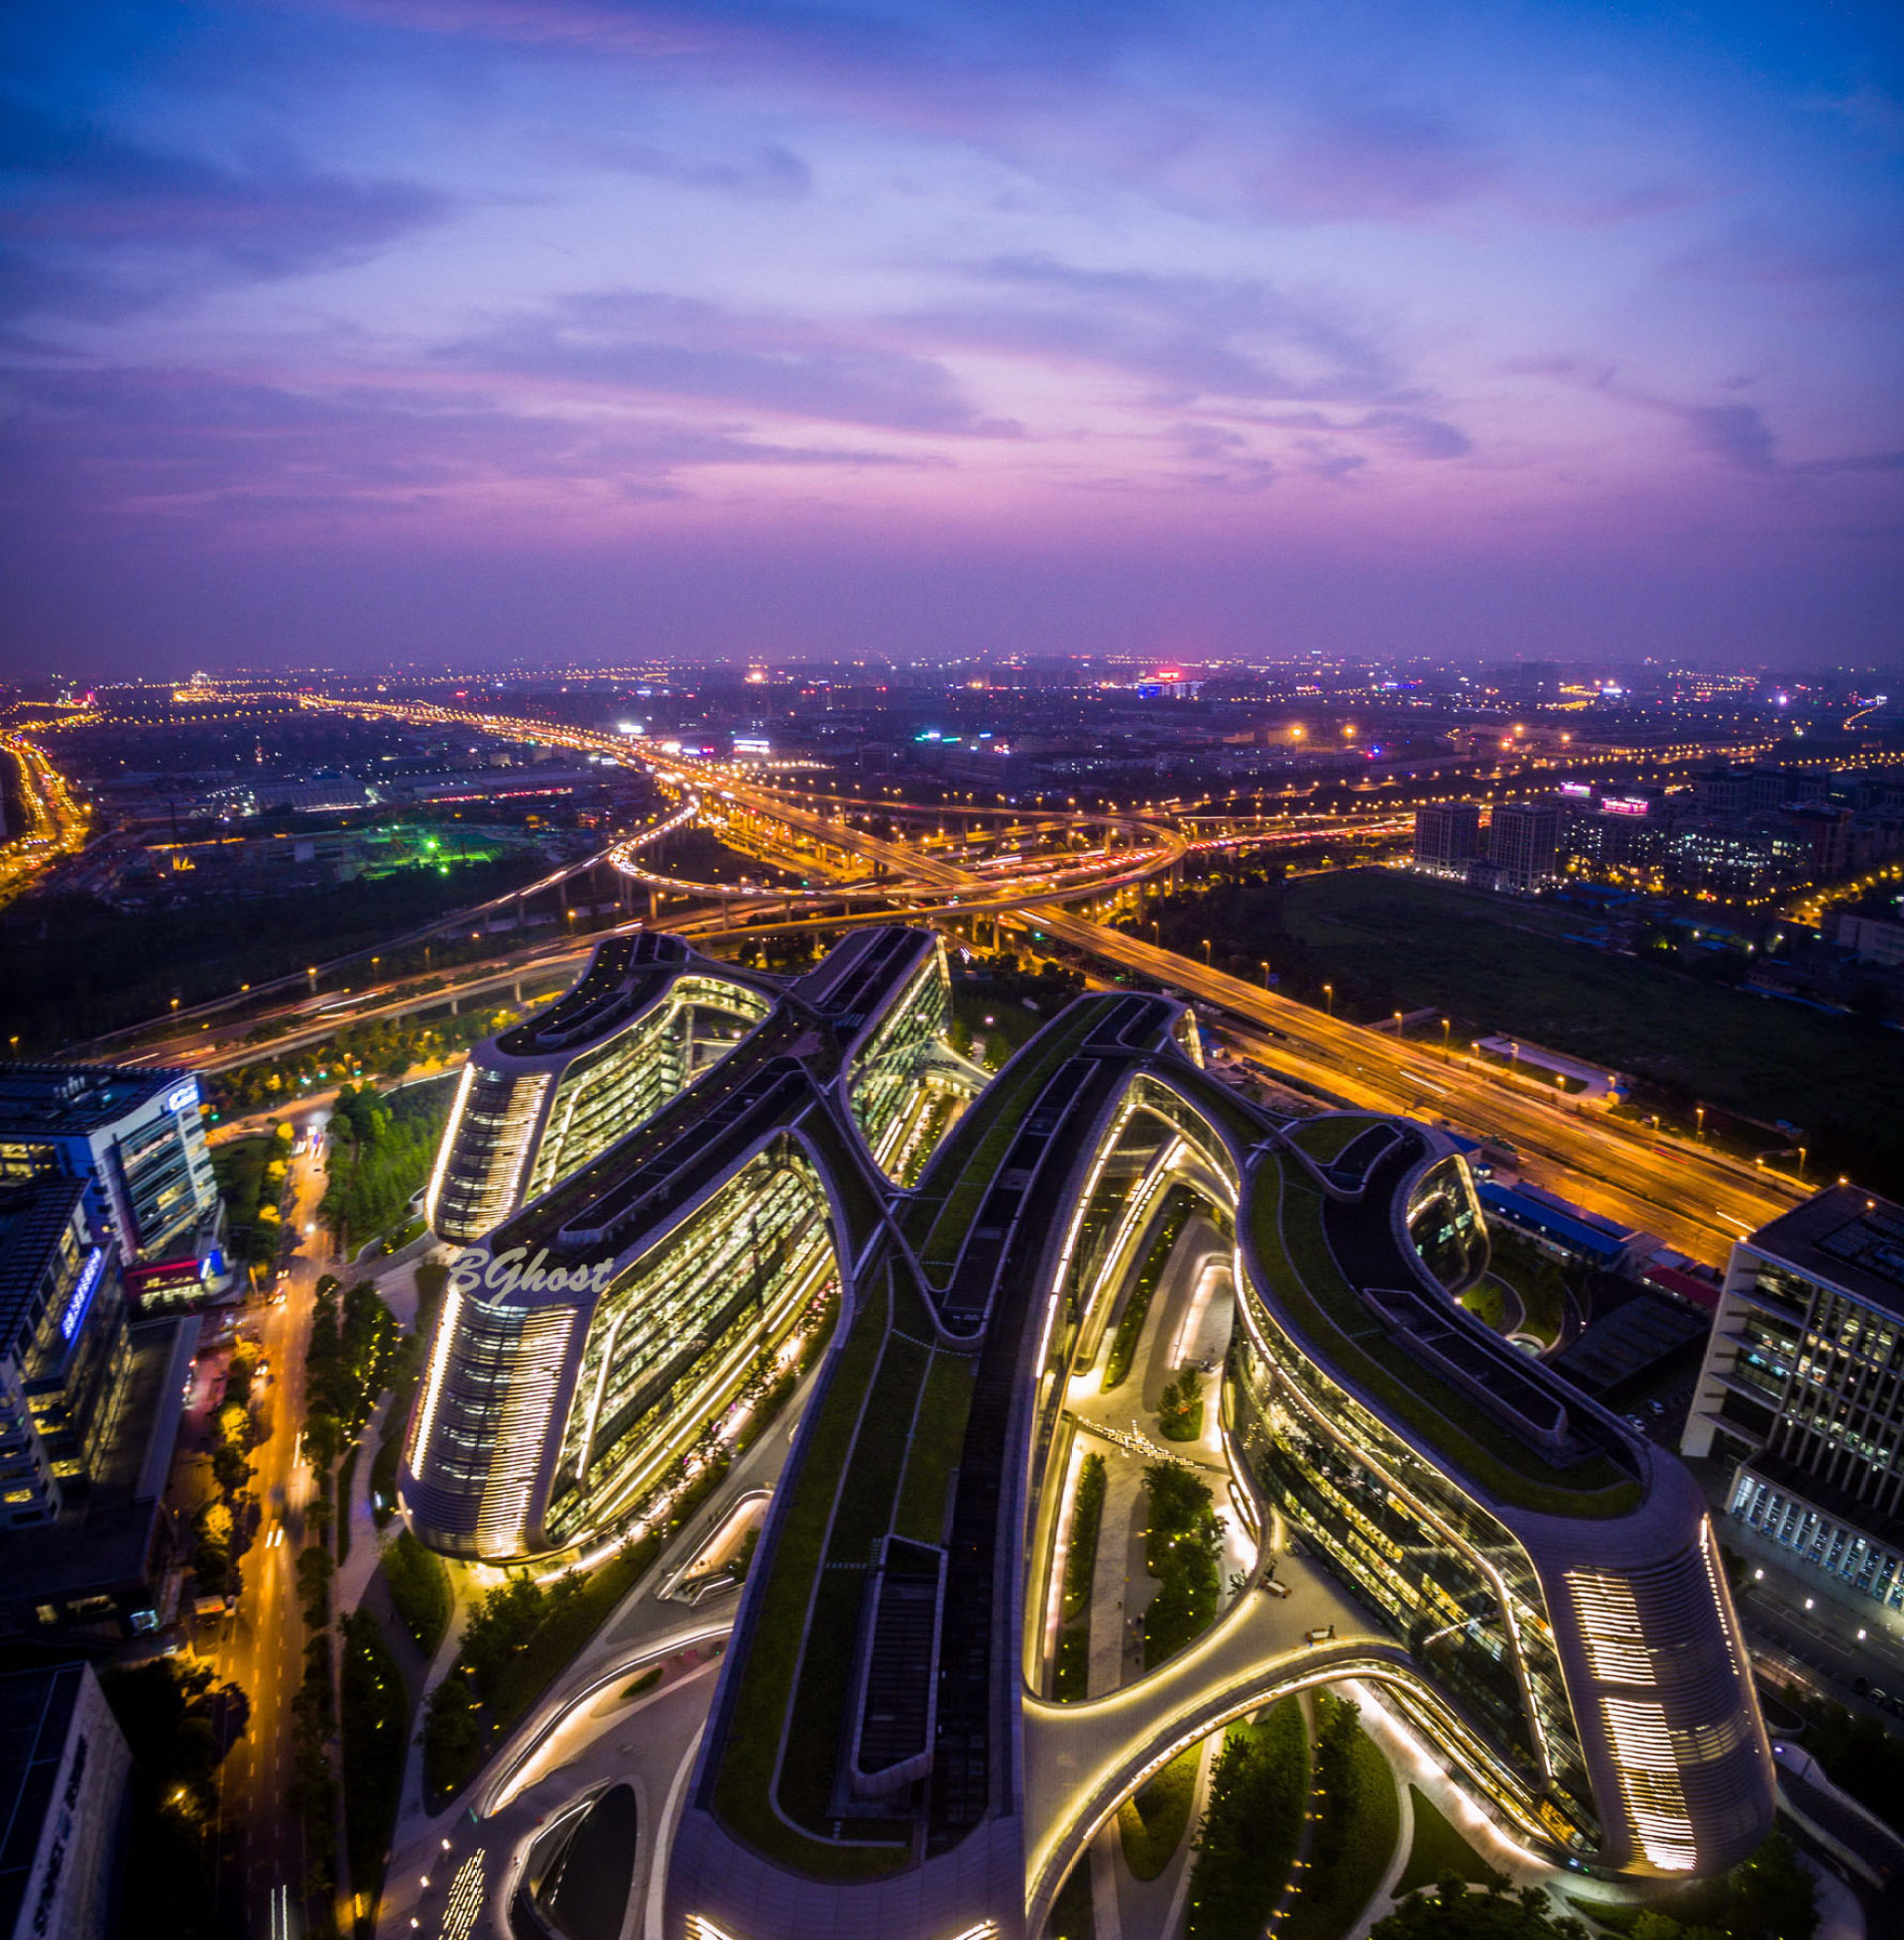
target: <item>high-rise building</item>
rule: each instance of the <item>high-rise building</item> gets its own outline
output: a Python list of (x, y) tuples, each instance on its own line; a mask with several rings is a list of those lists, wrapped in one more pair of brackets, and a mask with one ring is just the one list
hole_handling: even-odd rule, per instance
[(112, 1247), (95, 1240), (85, 1212), (85, 1188), (80, 1180), (53, 1177), (0, 1189), (0, 1530), (51, 1521), (59, 1515), (67, 1489), (84, 1486), (95, 1470), (128, 1359), (123, 1293)]
[(115, 1243), (129, 1274), (166, 1268), (195, 1284), (220, 1283), (225, 1271), (219, 1241), (221, 1206), (201, 1121), (198, 1080), (190, 1070), (16, 1063), (0, 1065), (0, 1182), (55, 1175), (80, 1179), (86, 1186), (87, 1208), (95, 1233)]
[(1813, 845), (1809, 837), (1794, 826), (1793, 818), (1780, 814), (1728, 819), (1707, 816), (1676, 822), (1665, 849), (1667, 880), (1676, 887), (1746, 901), (1763, 901), (1781, 886), (1806, 881)]
[[(862, 929), (791, 985), (728, 971), (671, 938), (644, 935), (638, 963), (623, 940), (602, 946), (576, 989), (548, 1011), (477, 1048), (445, 1136), (434, 1219), (445, 1237), (481, 1241), (452, 1273), (399, 1489), (418, 1536), (450, 1554), (504, 1559), (571, 1545), (630, 1516), (744, 1389), (777, 1375), (867, 1234), (832, 1223), (826, 1179), (852, 1177), (864, 1208), (872, 1178), (903, 1176), (982, 1077), (944, 1042), (950, 985), (941, 942), (927, 931)], [(704, 1012), (721, 1026), (711, 1042), (696, 1033)]]
[[(859, 931), (806, 976), (774, 986), (767, 1016), (683, 1084), (670, 1029), (641, 1034), (582, 1162), (536, 1190), (461, 1258), (429, 1354), (399, 1484), (405, 1515), (426, 1544), (461, 1557), (545, 1562), (666, 1520), (708, 1452), (812, 1354), (813, 1382), (765, 1518), (666, 1864), (664, 1931), (780, 1940), (1035, 1934), (1094, 1832), (1176, 1750), (1291, 1690), (1345, 1678), (1371, 1679), (1508, 1836), (1579, 1867), (1643, 1877), (1721, 1871), (1753, 1850), (1771, 1821), (1771, 1761), (1704, 1502), (1686, 1470), (1453, 1300), (1487, 1267), (1487, 1228), (1465, 1158), (1438, 1129), (1358, 1113), (1303, 1129), (1272, 1121), (1204, 1069), (1189, 1010), (1165, 996), (1101, 992), (1067, 1007), (986, 1084), (944, 1042), (948, 984), (937, 938), (897, 927)], [(1251, 1573), (1302, 1546), (1307, 1587), (1338, 1627), (1232, 1582), (1229, 1644), (1124, 1676), (1110, 1703), (1057, 1703), (1071, 1482), (1088, 1447), (1075, 1405), (1100, 1386), (1133, 1288), (1194, 1216), (1224, 1265), (1199, 1298), (1216, 1310), (1231, 1497)], [(520, 1158), (533, 1171), (557, 1124), (538, 1105)], [(668, 976), (708, 974), (683, 950)]]
[(1682, 1445), (1688, 1456), (1721, 1458), (1732, 1465), (1725, 1500), (1730, 1520), (1832, 1593), (1904, 1637), (1904, 1209), (1847, 1185), (1830, 1188), (1735, 1244)]
[(0, 1851), (0, 1934), (11, 1940), (101, 1940), (120, 1929), (126, 1792), (131, 1773), (131, 1753), (94, 1672), (84, 1663), (68, 1663), (0, 1675), (0, 1823), (7, 1830)]
[(1488, 835), (1488, 856), (1502, 888), (1531, 891), (1552, 882), (1558, 875), (1562, 809), (1559, 803), (1551, 800), (1526, 800), (1499, 804), (1493, 809)]
[(1415, 811), (1413, 858), (1418, 866), (1454, 874), (1464, 873), (1466, 864), (1483, 854), (1480, 804), (1466, 800), (1426, 804)]

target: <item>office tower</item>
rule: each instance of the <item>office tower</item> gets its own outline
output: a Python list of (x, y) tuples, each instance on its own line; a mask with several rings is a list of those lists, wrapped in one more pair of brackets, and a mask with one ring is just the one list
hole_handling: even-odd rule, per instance
[(224, 1267), (219, 1241), (220, 1202), (201, 1121), (197, 1077), (189, 1071), (126, 1066), (0, 1063), (0, 1182), (57, 1174), (83, 1180), (94, 1231), (115, 1243), (131, 1277), (148, 1268), (191, 1268), (183, 1276), (208, 1286), (223, 1282)]
[(1463, 800), (1424, 805), (1415, 811), (1413, 858), (1418, 865), (1459, 874), (1468, 862), (1483, 854), (1480, 804)]
[(1725, 1493), (1728, 1518), (1826, 1591), (1904, 1637), (1904, 1209), (1847, 1184), (1830, 1188), (1735, 1245), (1682, 1446), (1688, 1456), (1721, 1458), (1734, 1465)]
[(1488, 835), (1488, 857), (1503, 888), (1533, 891), (1554, 880), (1558, 873), (1561, 807), (1552, 800), (1528, 800), (1500, 804), (1493, 809)]

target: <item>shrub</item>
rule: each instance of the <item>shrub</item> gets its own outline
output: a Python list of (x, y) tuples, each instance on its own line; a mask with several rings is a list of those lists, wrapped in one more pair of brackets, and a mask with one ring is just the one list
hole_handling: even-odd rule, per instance
[(1091, 1598), (1107, 1481), (1106, 1459), (1094, 1453), (1085, 1456), (1080, 1465), (1074, 1497), (1068, 1554), (1066, 1558), (1063, 1597), (1063, 1614), (1068, 1620), (1087, 1608)]
[(421, 1544), (405, 1528), (383, 1550), (381, 1564), (396, 1612), (425, 1657), (432, 1657), (448, 1628), (453, 1602), (447, 1569), (442, 1559)]
[(1221, 1588), (1220, 1561), (1224, 1525), (1214, 1514), (1211, 1491), (1188, 1472), (1171, 1464), (1154, 1464), (1145, 1470), (1149, 1522), (1145, 1535), (1146, 1570), (1162, 1585), (1144, 1613), (1145, 1668), (1154, 1668), (1202, 1634), (1216, 1617)]

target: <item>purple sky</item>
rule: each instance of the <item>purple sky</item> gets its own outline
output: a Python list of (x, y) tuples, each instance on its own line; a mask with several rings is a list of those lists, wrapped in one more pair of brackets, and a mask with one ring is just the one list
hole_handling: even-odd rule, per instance
[(1904, 472), (1898, 354), (1904, 93), (1894, 5), (1630, 5), (972, 0), (645, 5), (603, 0), (268, 0), (218, 7), (15, 0), (3, 21), (5, 539), (0, 541), (0, 669), (167, 673), (201, 664), (1126, 650), (1183, 659), (1304, 651), (1896, 662)]

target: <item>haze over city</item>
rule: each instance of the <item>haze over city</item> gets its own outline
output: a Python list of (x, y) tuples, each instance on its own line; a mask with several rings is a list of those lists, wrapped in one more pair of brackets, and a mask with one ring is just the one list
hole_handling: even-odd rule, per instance
[(1898, 17), (1891, 7), (1490, 5), (617, 5), (608, 0), (290, 0), (265, 6), (19, 4), (7, 16), (7, 666), (122, 675), (274, 664), (1123, 650), (1192, 660), (1307, 652), (1642, 655), (1801, 666), (1880, 660), (1894, 641), (1900, 526)]

